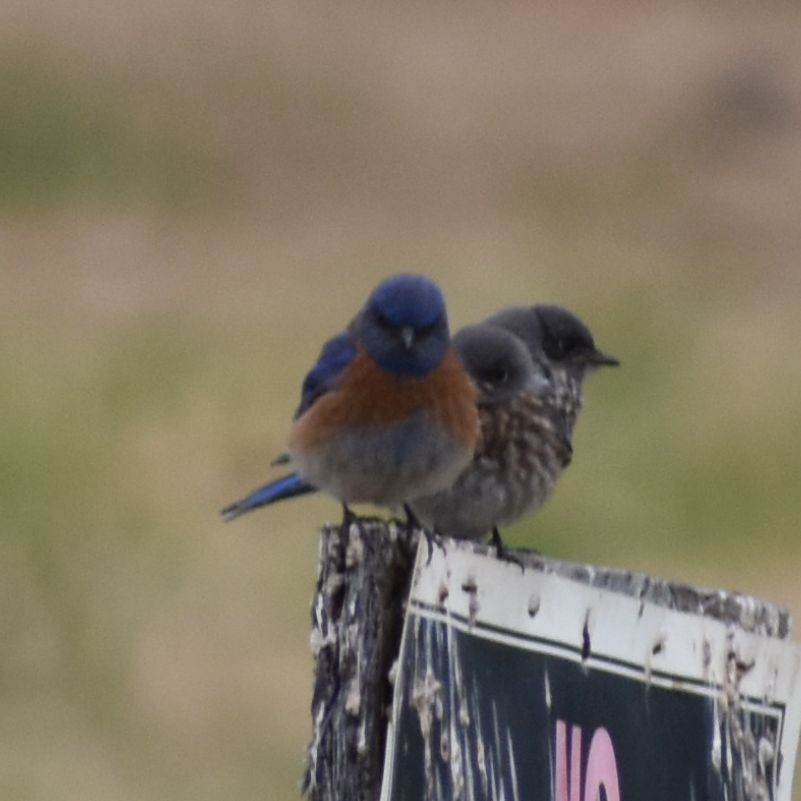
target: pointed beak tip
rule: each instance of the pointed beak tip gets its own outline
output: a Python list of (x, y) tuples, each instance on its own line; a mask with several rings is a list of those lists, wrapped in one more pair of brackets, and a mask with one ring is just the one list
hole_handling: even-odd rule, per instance
[(405, 327), (401, 329), (401, 338), (405, 348), (408, 350), (411, 348), (414, 341), (414, 330), (410, 327)]
[(610, 354), (599, 351), (597, 351), (595, 360), (597, 365), (602, 366), (620, 366), (621, 364), (620, 360)]

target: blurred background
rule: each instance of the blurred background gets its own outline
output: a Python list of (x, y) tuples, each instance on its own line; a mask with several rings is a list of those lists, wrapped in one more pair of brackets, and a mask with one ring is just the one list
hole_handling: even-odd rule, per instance
[(336, 503), (323, 497), (293, 501), (223, 526), (217, 510), (272, 475), (268, 460), (282, 449), (303, 378), (323, 339), (344, 325), (380, 278), (399, 270), (425, 271), (444, 287), (454, 328), (511, 303), (558, 301), (579, 313), (624, 367), (590, 377), (572, 465), (545, 511), (508, 531), (506, 539), (564, 557), (628, 567), (761, 595), (801, 612), (798, 478), (801, 473), (801, 216), (801, 11), (797, 6), (726, 3), (606, 4), (345, 3), (31, 0), (0, 5), (0, 332), (0, 798), (15, 801), (295, 799), (310, 725), (309, 605), (315, 580), (318, 525), (340, 515)]

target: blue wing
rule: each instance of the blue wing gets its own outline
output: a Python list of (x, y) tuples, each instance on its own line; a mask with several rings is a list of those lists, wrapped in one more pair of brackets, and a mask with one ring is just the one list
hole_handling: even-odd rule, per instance
[(222, 509), (221, 514), (225, 520), (229, 521), (245, 513), (266, 505), (293, 497), (317, 491), (315, 487), (306, 482), (296, 474), (292, 473), (275, 480), (255, 490), (244, 498)]
[(309, 409), (318, 398), (332, 389), (337, 379), (355, 357), (358, 352), (350, 331), (345, 331), (327, 341), (323, 347), (316, 363), (305, 377), (302, 387), (301, 400), (293, 418), (296, 419)]
[[(357, 350), (355, 343), (349, 331), (345, 331), (332, 338), (325, 343), (315, 364), (306, 376), (302, 386), (301, 401), (294, 415), (295, 420), (311, 407), (317, 399), (332, 389), (340, 375), (356, 356)], [(296, 496), (317, 492), (316, 488), (297, 475), (292, 473), (268, 483), (255, 490), (245, 497), (222, 510), (221, 514), (226, 522), (254, 509)], [(289, 462), (288, 454), (283, 454), (273, 461), (273, 465)]]
[[(296, 419), (309, 409), (318, 398), (330, 390), (338, 377), (356, 355), (357, 350), (350, 334), (346, 331), (334, 337), (325, 343), (316, 363), (306, 376), (303, 383), (300, 403), (292, 419)], [(288, 465), (291, 461), (289, 453), (285, 452), (280, 454), (271, 462), (270, 466)]]

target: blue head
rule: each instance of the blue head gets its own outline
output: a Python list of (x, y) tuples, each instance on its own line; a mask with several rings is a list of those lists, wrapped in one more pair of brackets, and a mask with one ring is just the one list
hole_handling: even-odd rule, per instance
[(439, 364), (449, 347), (449, 334), (444, 299), (439, 287), (422, 275), (398, 274), (384, 280), (372, 293), (360, 316), (359, 327), (360, 338), (368, 354), (385, 370), (404, 376), (423, 376)]

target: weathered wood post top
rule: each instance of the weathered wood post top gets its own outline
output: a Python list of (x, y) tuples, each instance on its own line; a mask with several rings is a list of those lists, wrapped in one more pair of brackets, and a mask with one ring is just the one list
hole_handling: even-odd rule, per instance
[(580, 801), (791, 800), (792, 777), (801, 720), (801, 647), (789, 640), (790, 616), (778, 606), (737, 593), (697, 588), (636, 573), (554, 560), (522, 551), (512, 552), (521, 563), (497, 560), (491, 547), (449, 539), (429, 553), (425, 540), (417, 551), (418, 534), (392, 522), (361, 521), (344, 530), (328, 526), (322, 533), (320, 574), (314, 608), (312, 642), (316, 655), (313, 725), (305, 786), (314, 801), (423, 801), (513, 799)]

